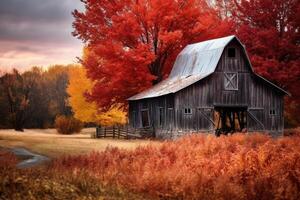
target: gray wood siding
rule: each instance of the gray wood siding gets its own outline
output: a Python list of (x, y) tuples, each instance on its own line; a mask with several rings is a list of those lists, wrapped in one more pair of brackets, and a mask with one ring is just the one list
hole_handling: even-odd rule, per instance
[[(150, 120), (150, 125), (156, 129), (156, 130), (163, 129), (169, 129), (174, 126), (174, 96), (172, 95), (166, 95), (164, 96), (155, 98), (143, 99), (144, 100), (130, 101), (129, 104), (129, 125), (135, 128), (142, 128), (142, 118), (141, 114), (142, 110), (148, 109)], [(162, 124), (160, 126), (159, 119), (159, 109), (162, 108), (163, 113), (164, 111)]]
[[(250, 73), (251, 71), (249, 64), (246, 62), (246, 58), (242, 48), (241, 47), (239, 43), (235, 40), (234, 40), (226, 46), (220, 59), (217, 67), (215, 71), (216, 72), (245, 72)], [(236, 50), (236, 54), (235, 58), (229, 58), (227, 55), (229, 47), (230, 48), (235, 48)]]
[[(250, 96), (251, 96), (249, 104), (249, 110), (254, 109), (260, 110), (260, 114), (258, 118), (264, 126), (264, 130), (272, 132), (279, 132), (283, 131), (284, 126), (283, 121), (283, 95), (278, 92), (272, 88), (268, 85), (264, 84), (264, 82), (252, 76), (252, 80), (249, 89)], [(260, 130), (257, 128), (252, 126), (251, 119), (247, 121), (251, 124), (248, 124), (250, 130)], [(275, 111), (275, 115), (271, 115), (270, 112), (271, 109)]]

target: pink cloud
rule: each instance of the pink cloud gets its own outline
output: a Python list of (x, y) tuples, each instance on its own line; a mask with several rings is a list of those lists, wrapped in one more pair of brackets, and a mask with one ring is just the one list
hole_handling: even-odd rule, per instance
[(68, 0), (55, 0), (47, 1), (43, 3), (39, 3), (40, 0), (28, 0), (24, 1), (14, 0), (0, 0), (0, 71), (9, 70), (13, 68), (23, 71), (34, 66), (42, 66), (46, 67), (50, 65), (59, 64), (67, 64), (76, 63), (77, 61), (76, 57), (81, 57), (82, 43), (71, 35), (73, 18), (71, 12), (75, 9), (83, 9), (83, 5), (80, 1)]

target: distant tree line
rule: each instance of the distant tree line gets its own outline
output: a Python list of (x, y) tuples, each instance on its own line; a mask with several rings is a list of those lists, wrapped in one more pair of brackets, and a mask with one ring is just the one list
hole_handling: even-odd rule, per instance
[(67, 116), (72, 115), (71, 108), (68, 104), (68, 95), (66, 91), (68, 84), (68, 72), (69, 66), (54, 65), (47, 70), (43, 70), (42, 68), (35, 67), (28, 71), (21, 73), (15, 69), (13, 72), (2, 74), (0, 78), (0, 128), (12, 128), (21, 132), (24, 128), (44, 128), (53, 127), (56, 116), (61, 115)]
[[(95, 125), (108, 126), (124, 124), (127, 122), (126, 112), (117, 105), (105, 112), (94, 103), (88, 101), (84, 94), (91, 89), (93, 83), (86, 75), (84, 68), (80, 65), (55, 65), (46, 70), (42, 68), (34, 67), (30, 70), (22, 73), (15, 69), (11, 72), (2, 73), (0, 76), (0, 128), (7, 128), (14, 129), (21, 132), (25, 128), (53, 128), (56, 124), (55, 122), (60, 119), (66, 119), (63, 123), (76, 122), (78, 119), (86, 125)], [(62, 127), (66, 129), (71, 127)]]

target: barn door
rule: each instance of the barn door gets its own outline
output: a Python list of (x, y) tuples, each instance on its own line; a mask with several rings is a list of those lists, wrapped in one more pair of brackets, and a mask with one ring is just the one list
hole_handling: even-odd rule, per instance
[(213, 109), (211, 108), (198, 108), (196, 114), (196, 120), (197, 120), (196, 124), (196, 128), (199, 132), (199, 130), (209, 131), (213, 130), (214, 126), (213, 113)]
[(249, 131), (261, 131), (265, 130), (265, 127), (263, 123), (264, 115), (264, 110), (261, 108), (249, 108), (247, 112), (248, 119), (247, 122), (247, 127)]
[(142, 127), (149, 127), (150, 125), (150, 121), (149, 110), (147, 109), (142, 109), (141, 111), (141, 115)]

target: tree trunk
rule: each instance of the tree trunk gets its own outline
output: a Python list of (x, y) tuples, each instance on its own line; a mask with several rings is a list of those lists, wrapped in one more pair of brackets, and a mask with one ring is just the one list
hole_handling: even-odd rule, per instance
[(150, 71), (152, 75), (156, 76), (156, 79), (152, 81), (152, 85), (154, 85), (162, 81), (163, 77), (162, 71), (164, 64), (165, 66), (166, 57), (164, 56), (158, 56), (158, 57), (154, 62), (150, 64), (149, 69), (150, 67)]
[(23, 129), (24, 121), (23, 117), (24, 115), (24, 111), (20, 111), (16, 113), (15, 121), (14, 125), (15, 124), (14, 130), (15, 129), (17, 131), (21, 131), (21, 132), (25, 131)]
[(162, 81), (162, 77), (160, 74), (159, 77), (158, 75), (156, 79), (152, 81), (152, 85), (156, 85), (158, 83)]

